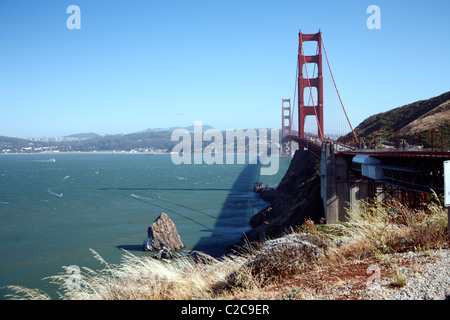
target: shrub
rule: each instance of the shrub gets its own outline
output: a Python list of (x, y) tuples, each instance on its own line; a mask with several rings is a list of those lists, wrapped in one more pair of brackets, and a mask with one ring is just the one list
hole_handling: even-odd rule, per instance
[(358, 200), (348, 211), (349, 226), (355, 226), (348, 229), (354, 239), (361, 238), (365, 239), (376, 249), (384, 253), (405, 251), (420, 247), (427, 249), (442, 246), (447, 240), (447, 226), (448, 220), (446, 210), (438, 203), (429, 203), (426, 207), (419, 210), (413, 210), (395, 202), (389, 203), (375, 203), (364, 200)]

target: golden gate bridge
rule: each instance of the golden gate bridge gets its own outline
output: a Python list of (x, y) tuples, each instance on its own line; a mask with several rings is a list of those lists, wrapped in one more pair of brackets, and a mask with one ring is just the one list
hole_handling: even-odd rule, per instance
[[(295, 142), (300, 149), (307, 150), (321, 160), (322, 196), (327, 222), (345, 221), (345, 207), (357, 199), (370, 198), (379, 201), (398, 201), (409, 206), (417, 207), (426, 199), (426, 195), (434, 192), (439, 193), (444, 192), (443, 162), (450, 159), (450, 151), (431, 147), (431, 150), (419, 150), (415, 147), (410, 148), (396, 140), (394, 149), (377, 149), (376, 144), (367, 144), (358, 138), (348, 116), (331, 69), (322, 36), (321, 30), (314, 34), (305, 34), (299, 31), (299, 39), (294, 96), (292, 105), (290, 99), (282, 99), (282, 121), (281, 152), (282, 156), (292, 156)], [(324, 82), (322, 60), (324, 54), (341, 109), (341, 114), (345, 116), (347, 132), (341, 132), (341, 137), (330, 138), (324, 125)], [(307, 54), (304, 47), (307, 42), (317, 42), (315, 54)], [(349, 131), (352, 137), (347, 142), (342, 139)], [(313, 64), (313, 71), (307, 69)], [(434, 129), (431, 134), (433, 140)]]

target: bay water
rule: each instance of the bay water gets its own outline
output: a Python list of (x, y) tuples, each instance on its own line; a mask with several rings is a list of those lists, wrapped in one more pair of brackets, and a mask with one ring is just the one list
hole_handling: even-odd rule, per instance
[(103, 266), (95, 259), (90, 249), (94, 250), (109, 263), (120, 263), (124, 249), (138, 256), (145, 255), (153, 256), (155, 252), (142, 252), (142, 244), (147, 236), (147, 227), (164, 211), (174, 222), (187, 251), (192, 250), (202, 251), (215, 256), (225, 253), (225, 249), (238, 241), (249, 227), (249, 218), (268, 205), (253, 193), (254, 183), (259, 181), (274, 187), (278, 184), (288, 167), (291, 158), (280, 158), (280, 168), (276, 176), (259, 176), (260, 165), (241, 164), (205, 165), (176, 165), (172, 163), (170, 155), (69, 153), (65, 154), (21, 154), (0, 156), (0, 288), (0, 299), (10, 292), (3, 286), (14, 285), (41, 289), (57, 300), (57, 287), (43, 278), (55, 275), (64, 271), (63, 266), (73, 265), (95, 269), (99, 269)]

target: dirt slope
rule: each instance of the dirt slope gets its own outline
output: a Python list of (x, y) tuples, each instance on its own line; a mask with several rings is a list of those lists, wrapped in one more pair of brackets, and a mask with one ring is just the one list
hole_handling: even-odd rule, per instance
[[(410, 145), (417, 145), (417, 141), (426, 148), (429, 148), (431, 144), (431, 130), (436, 128), (439, 131), (433, 135), (436, 139), (435, 145), (440, 145), (440, 135), (443, 139), (444, 148), (450, 148), (450, 91), (426, 100), (419, 101), (381, 113), (373, 115), (366, 119), (354, 129), (360, 141), (364, 139), (370, 145), (377, 136), (381, 140), (394, 142), (397, 139), (405, 139)], [(351, 132), (345, 136), (346, 141), (349, 141), (351, 137)]]

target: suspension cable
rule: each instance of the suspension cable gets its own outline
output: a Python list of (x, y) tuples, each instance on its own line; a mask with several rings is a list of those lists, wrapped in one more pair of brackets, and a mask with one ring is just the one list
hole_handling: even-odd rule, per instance
[(325, 55), (330, 73), (335, 87), (337, 93), (342, 107), (348, 122), (355, 138), (357, 143), (359, 143), (359, 141), (353, 128), (351, 124), (349, 119), (342, 101), (333, 75), (330, 65), (325, 48), (323, 38), (322, 36), (322, 44)]

